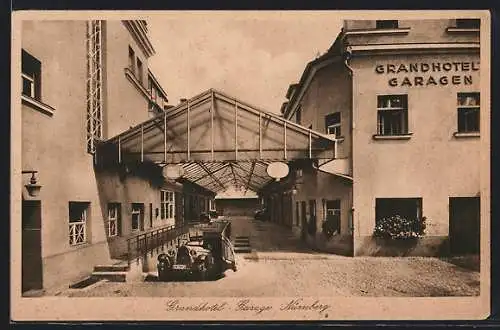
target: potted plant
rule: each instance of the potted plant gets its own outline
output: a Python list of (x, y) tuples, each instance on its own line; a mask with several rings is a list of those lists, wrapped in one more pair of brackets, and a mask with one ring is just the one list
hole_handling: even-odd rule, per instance
[(419, 238), (425, 235), (426, 221), (426, 217), (420, 218), (406, 218), (397, 214), (392, 216), (384, 217), (378, 220), (373, 234), (377, 241), (383, 245), (399, 249), (408, 250), (415, 246)]

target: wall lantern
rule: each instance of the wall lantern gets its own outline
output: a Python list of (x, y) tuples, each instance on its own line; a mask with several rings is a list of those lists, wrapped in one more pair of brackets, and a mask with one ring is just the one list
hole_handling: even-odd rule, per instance
[(297, 189), (295, 185), (292, 189), (292, 191), (291, 191), (293, 195), (296, 195), (297, 193)]
[(37, 171), (28, 170), (26, 171), (22, 171), (22, 174), (32, 174), (31, 178), (30, 179), (30, 183), (25, 185), (26, 189), (27, 189), (28, 193), (31, 197), (36, 197), (38, 196), (41, 189), (41, 185), (37, 184), (37, 179), (35, 173), (36, 175)]
[(184, 170), (182, 166), (178, 164), (171, 164), (164, 166), (162, 170), (162, 173), (165, 178), (172, 179), (174, 180), (179, 178), (184, 174)]
[(282, 162), (273, 162), (268, 165), (266, 170), (268, 175), (278, 181), (282, 178), (287, 176), (289, 172), (289, 168), (287, 164)]

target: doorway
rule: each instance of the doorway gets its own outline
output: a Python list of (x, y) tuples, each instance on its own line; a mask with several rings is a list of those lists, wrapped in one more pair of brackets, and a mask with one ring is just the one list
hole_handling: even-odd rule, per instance
[(316, 221), (316, 201), (314, 200), (309, 200), (309, 234), (311, 235), (315, 235), (317, 230)]
[(43, 287), (43, 280), (41, 246), (41, 201), (22, 201), (22, 292), (25, 292), (29, 290), (41, 290)]
[(450, 250), (451, 254), (459, 255), (472, 254), (478, 254), (480, 250), (480, 197), (449, 197), (449, 226)]
[(301, 201), (301, 236), (304, 241), (306, 239), (307, 231), (307, 220), (306, 207), (306, 203), (305, 201)]

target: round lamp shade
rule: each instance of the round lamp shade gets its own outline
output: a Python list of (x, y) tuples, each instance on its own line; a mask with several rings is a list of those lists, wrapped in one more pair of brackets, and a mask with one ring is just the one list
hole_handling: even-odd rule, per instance
[(184, 174), (184, 170), (181, 165), (175, 164), (170, 164), (163, 167), (162, 173), (165, 178), (174, 179), (176, 179), (180, 177)]
[(286, 163), (278, 162), (272, 162), (274, 163), (270, 163), (267, 167), (267, 174), (271, 177), (277, 180), (287, 176), (289, 172), (289, 168), (287, 164)]

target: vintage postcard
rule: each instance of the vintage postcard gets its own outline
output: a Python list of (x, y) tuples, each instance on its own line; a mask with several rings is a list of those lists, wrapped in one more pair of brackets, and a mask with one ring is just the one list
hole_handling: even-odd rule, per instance
[(490, 310), (490, 13), (485, 11), (97, 11), (14, 11), (12, 45), (11, 314), (12, 321), (99, 321), (372, 320), (398, 320), (485, 319)]

